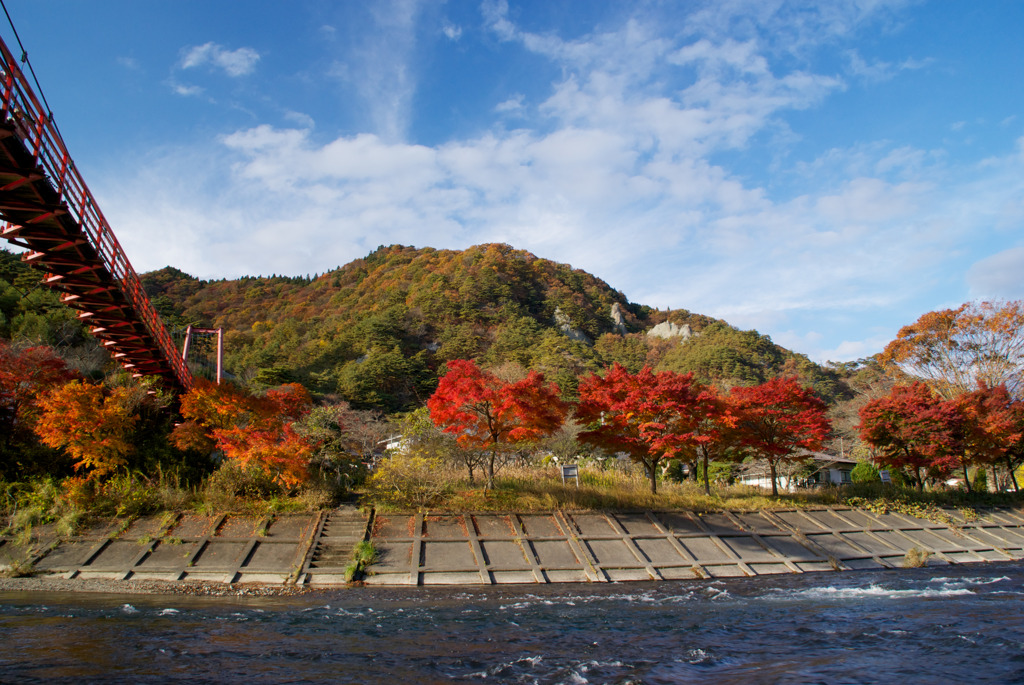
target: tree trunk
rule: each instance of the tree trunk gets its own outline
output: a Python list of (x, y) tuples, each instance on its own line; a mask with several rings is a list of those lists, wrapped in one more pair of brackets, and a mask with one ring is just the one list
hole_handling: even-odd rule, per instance
[(999, 483), (998, 476), (995, 464), (993, 463), (991, 467), (992, 475), (992, 484), (989, 488), (990, 493), (991, 491), (999, 492)]
[(652, 494), (657, 494), (657, 484), (656, 469), (657, 461), (655, 460), (650, 461), (644, 460), (644, 465), (648, 473), (650, 481)]
[(966, 462), (963, 462), (962, 465), (964, 475), (964, 479), (966, 487), (968, 493), (972, 492), (971, 485), (968, 473), (968, 470)]
[(923, 492), (924, 479), (922, 471), (920, 467), (916, 467), (917, 485), (919, 492)]
[(1015, 492), (1020, 492), (1019, 488), (1018, 483), (1015, 476), (1014, 471), (1011, 460), (1007, 456), (1007, 469)]
[(770, 472), (772, 485), (772, 496), (777, 498), (778, 494), (777, 487), (777, 482), (776, 467), (775, 460), (769, 459)]
[(710, 496), (709, 473), (709, 460), (706, 447), (702, 446), (701, 449), (703, 466), (704, 468), (704, 487), (706, 495)]
[(486, 490), (490, 491), (494, 489), (494, 469), (497, 453), (496, 455), (496, 450), (492, 450), (486, 464), (486, 475), (487, 477)]

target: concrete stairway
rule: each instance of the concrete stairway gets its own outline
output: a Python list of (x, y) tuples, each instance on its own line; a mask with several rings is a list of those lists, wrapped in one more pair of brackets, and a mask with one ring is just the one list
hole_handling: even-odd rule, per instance
[(346, 568), (353, 560), (353, 549), (358, 542), (367, 539), (368, 517), (352, 505), (343, 505), (327, 515), (317, 540), (315, 549), (307, 568), (307, 577), (310, 582), (337, 582), (337, 576), (343, 576)]

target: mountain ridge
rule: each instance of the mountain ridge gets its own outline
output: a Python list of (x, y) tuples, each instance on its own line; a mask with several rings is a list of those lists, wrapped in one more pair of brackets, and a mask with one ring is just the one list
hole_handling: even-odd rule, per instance
[[(424, 402), (446, 360), (473, 357), (490, 366), (513, 365), (541, 370), (573, 395), (577, 376), (617, 362), (637, 370), (645, 364), (657, 368), (694, 372), (700, 379), (726, 386), (759, 382), (782, 373), (799, 376), (830, 400), (845, 394), (835, 373), (777, 345), (755, 331), (740, 331), (722, 320), (680, 309), (662, 311), (629, 301), (624, 294), (590, 273), (496, 242), (453, 251), (391, 244), (315, 278), (274, 276), (201, 281), (171, 266), (140, 276), (157, 309), (171, 325), (192, 324), (225, 328), (226, 365), (247, 382), (268, 385), (296, 380), (316, 392), (339, 396), (358, 406), (399, 412)], [(694, 332), (691, 340), (651, 338), (644, 333), (666, 321)], [(621, 314), (621, 325), (611, 315), (615, 304)], [(566, 335), (566, 325), (582, 335)]]

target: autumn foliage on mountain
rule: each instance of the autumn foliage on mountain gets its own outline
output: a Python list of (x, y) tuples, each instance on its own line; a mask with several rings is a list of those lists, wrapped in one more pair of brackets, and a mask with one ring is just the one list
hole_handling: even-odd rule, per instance
[[(382, 247), (366, 257), (314, 278), (249, 277), (231, 281), (200, 281), (170, 268), (142, 275), (147, 291), (164, 318), (174, 324), (193, 324), (226, 328), (226, 368), (264, 387), (298, 381), (312, 392), (337, 395), (359, 409), (378, 409), (390, 413), (421, 407), (433, 392), (449, 360), (472, 359), (489, 368), (510, 362), (541, 373), (558, 384), (566, 400), (575, 398), (578, 378), (618, 363), (635, 373), (645, 366), (682, 373), (693, 371), (700, 381), (723, 386), (760, 383), (776, 375), (796, 375), (826, 397), (836, 399), (850, 395), (839, 374), (780, 347), (755, 331), (740, 331), (719, 320), (684, 310), (660, 311), (636, 303), (589, 273), (499, 243), (458, 251), (398, 246)], [(644, 335), (647, 330), (663, 321), (689, 326), (697, 334), (685, 345)], [(618, 328), (612, 318), (613, 305), (622, 313), (622, 326)], [(570, 335), (555, 318), (568, 323)]]

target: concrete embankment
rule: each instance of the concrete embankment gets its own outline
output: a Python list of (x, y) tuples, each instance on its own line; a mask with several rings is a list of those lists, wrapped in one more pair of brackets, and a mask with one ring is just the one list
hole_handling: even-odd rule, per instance
[(414, 514), (368, 516), (349, 506), (315, 515), (287, 515), (269, 518), (185, 515), (136, 519), (127, 526), (115, 521), (94, 526), (69, 539), (60, 539), (52, 528), (39, 527), (31, 544), (21, 545), (13, 537), (0, 538), (0, 565), (17, 564), (40, 575), (70, 579), (142, 580), (269, 584), (285, 587), (326, 587), (343, 585), (352, 549), (359, 540), (371, 539), (379, 554), (365, 582), (376, 585), (471, 585), (685, 579), (900, 567), (909, 552), (933, 565), (1024, 559), (1024, 512), (1016, 509), (985, 509), (976, 520), (965, 520), (957, 510), (945, 511), (946, 524), (891, 512), (884, 514), (842, 507), (745, 512), (696, 513), (691, 511)]

